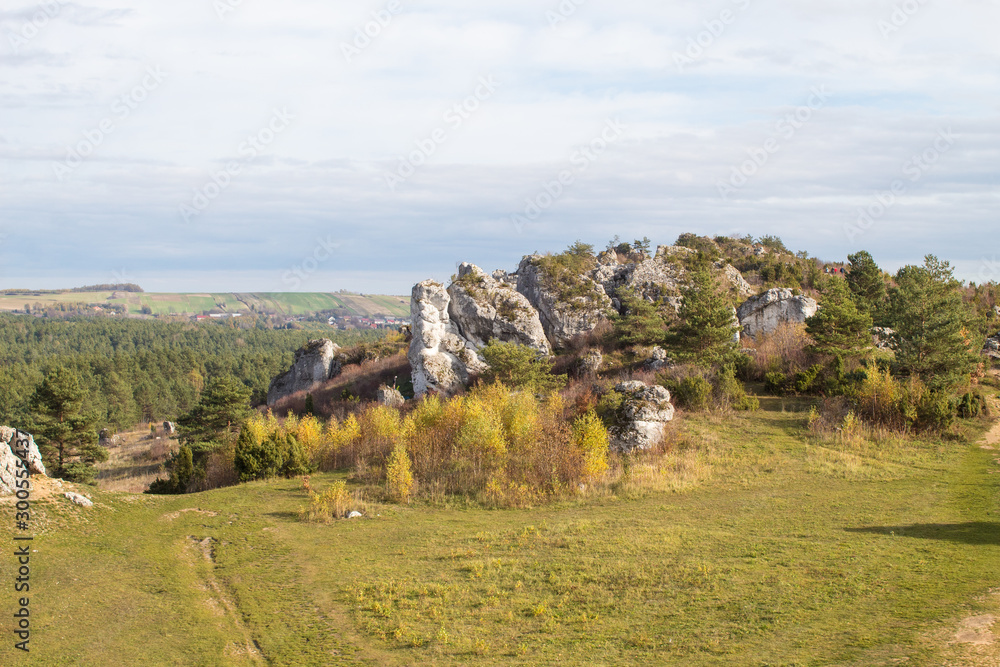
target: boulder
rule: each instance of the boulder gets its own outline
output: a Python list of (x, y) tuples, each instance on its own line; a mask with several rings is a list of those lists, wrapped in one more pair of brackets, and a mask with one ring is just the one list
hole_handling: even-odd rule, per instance
[[(17, 471), (22, 469), (22, 459), (15, 453), (16, 445), (15, 440), (17, 431), (11, 427), (0, 426), (0, 495), (8, 495), (16, 492)], [(31, 435), (21, 432), (27, 437), (28, 443), (24, 450), (27, 455), (23, 461), (28, 467), (31, 474), (46, 475), (46, 471), (38, 448)]]
[[(873, 327), (871, 331), (874, 348), (881, 350), (888, 351), (893, 349), (893, 337), (896, 333), (893, 329), (886, 327)], [(1000, 353), (1000, 344), (996, 352)], [(987, 339), (987, 348), (989, 345), (989, 339)], [(999, 354), (997, 358), (1000, 358)]]
[(564, 348), (575, 336), (593, 331), (604, 318), (612, 303), (602, 285), (587, 276), (577, 276), (575, 280), (590, 294), (584, 295), (564, 293), (565, 285), (557, 284), (545, 273), (540, 265), (541, 256), (533, 255), (522, 259), (517, 272), (517, 291), (524, 295), (537, 312), (547, 338), (553, 348)]
[(780, 324), (788, 322), (795, 323), (803, 323), (818, 311), (818, 304), (814, 299), (804, 296), (795, 296), (791, 289), (775, 288), (750, 298), (738, 308), (737, 315), (744, 333), (752, 338), (771, 333), (777, 329)]
[(619, 425), (611, 430), (611, 446), (621, 452), (650, 449), (662, 442), (666, 425), (673, 419), (675, 412), (669, 391), (659, 385), (649, 386), (640, 381), (621, 382), (615, 386), (615, 391), (624, 395), (619, 417)]
[(599, 350), (589, 350), (577, 361), (577, 375), (580, 377), (592, 377), (598, 373), (603, 363), (603, 353)]
[(174, 423), (169, 421), (163, 421), (163, 427), (165, 435), (170, 436), (175, 435), (177, 432), (176, 427)]
[(509, 283), (497, 280), (473, 264), (463, 263), (459, 268), (458, 277), (447, 290), (450, 300), (448, 311), (451, 320), (458, 328), (460, 335), (479, 349), (492, 339), (515, 343), (532, 348), (544, 355), (551, 355), (551, 349), (537, 312), (525, 296), (521, 294)]
[(649, 356), (642, 364), (643, 369), (649, 371), (656, 371), (673, 366), (673, 361), (665, 350), (659, 346), (654, 346), (650, 352)]
[(93, 501), (86, 497), (80, 494), (72, 492), (65, 492), (64, 496), (75, 504), (79, 505), (83, 507), (93, 507)]
[(488, 367), (477, 355), (475, 346), (462, 337), (456, 324), (450, 320), (449, 309), (451, 298), (444, 286), (428, 279), (414, 286), (411, 297), (412, 340), (408, 352), (415, 395), (419, 397), (430, 391), (451, 395), (467, 384), (471, 374), (484, 372)]
[(272, 380), (268, 392), (267, 401), (268, 405), (273, 405), (281, 399), (298, 392), (307, 390), (340, 374), (342, 367), (342, 361), (338, 356), (340, 347), (328, 339), (319, 339), (310, 341), (295, 353), (295, 360), (291, 368), (286, 372)]
[(736, 290), (740, 298), (747, 298), (755, 294), (756, 290), (747, 282), (740, 271), (730, 264), (726, 263), (723, 268), (727, 280)]
[(378, 388), (376, 395), (376, 402), (387, 407), (400, 408), (405, 404), (405, 397), (396, 389), (387, 385), (383, 385)]

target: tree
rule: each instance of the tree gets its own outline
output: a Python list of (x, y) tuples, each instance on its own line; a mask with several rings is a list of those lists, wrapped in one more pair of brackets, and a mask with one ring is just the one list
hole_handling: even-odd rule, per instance
[(841, 358), (857, 356), (871, 348), (871, 337), (872, 319), (868, 312), (859, 310), (847, 286), (840, 280), (830, 280), (824, 291), (820, 309), (815, 315), (806, 320), (806, 331), (813, 339), (812, 352)]
[(855, 300), (859, 311), (869, 314), (873, 319), (878, 319), (886, 303), (887, 295), (886, 281), (881, 270), (867, 251), (863, 250), (848, 256), (849, 266), (846, 278), (849, 289)]
[(301, 446), (292, 434), (282, 434), (278, 432), (266, 433), (257, 429), (243, 428), (238, 436), (234, 452), (234, 466), (243, 482), (272, 478), (280, 474), (288, 477), (309, 474), (311, 470)]
[(50, 370), (36, 390), (30, 401), (32, 414), (31, 423), (32, 431), (47, 459), (54, 476), (62, 477), (71, 481), (91, 482), (95, 474), (94, 464), (108, 460), (108, 452), (97, 444), (97, 436), (93, 418), (85, 411), (84, 404), (85, 393), (81, 386), (80, 377), (74, 372), (62, 366)]
[(636, 294), (632, 289), (620, 290), (618, 297), (622, 304), (625, 314), (616, 319), (615, 326), (615, 335), (618, 340), (625, 345), (658, 345), (664, 342), (666, 330), (666, 321), (657, 305)]
[(566, 375), (555, 376), (551, 372), (553, 362), (532, 348), (509, 342), (502, 342), (492, 338), (480, 352), (490, 369), (484, 374), (484, 380), (489, 383), (499, 382), (509, 387), (527, 389), (539, 393), (555, 390), (565, 385)]
[(152, 494), (186, 494), (189, 483), (196, 473), (193, 458), (193, 453), (190, 447), (182, 446), (167, 465), (171, 472), (168, 479), (158, 479), (151, 483), (147, 493)]
[(918, 376), (933, 390), (949, 390), (967, 382), (978, 361), (977, 351), (982, 347), (982, 340), (973, 340), (972, 326), (973, 315), (969, 306), (964, 302), (958, 281), (954, 279), (951, 265), (928, 254), (923, 266), (905, 266), (898, 271), (895, 277), (896, 287), (889, 292), (888, 321), (895, 331), (893, 342), (898, 370), (903, 374)]
[(682, 303), (679, 313), (679, 323), (669, 337), (683, 355), (699, 363), (710, 364), (722, 361), (735, 350), (735, 342), (739, 327), (729, 299), (712, 270), (711, 265), (700, 252), (689, 273), (689, 283), (682, 291)]
[(178, 419), (181, 443), (190, 445), (197, 460), (202, 455), (215, 449), (236, 431), (251, 413), (250, 403), (251, 389), (232, 376), (221, 376), (210, 380), (198, 403), (191, 411)]

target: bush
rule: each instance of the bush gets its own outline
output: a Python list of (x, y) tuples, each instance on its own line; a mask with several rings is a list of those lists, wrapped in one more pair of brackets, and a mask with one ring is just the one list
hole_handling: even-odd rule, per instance
[(785, 395), (788, 391), (788, 379), (783, 372), (774, 371), (766, 373), (764, 377), (765, 387), (765, 391), (773, 395)]
[(945, 393), (938, 391), (927, 391), (921, 397), (916, 406), (918, 425), (921, 429), (944, 431), (952, 426), (957, 416), (957, 405)]
[(978, 392), (968, 392), (962, 396), (958, 408), (958, 415), (963, 418), (968, 419), (989, 415), (989, 409), (988, 404), (982, 393)]
[(491, 339), (481, 352), (490, 369), (484, 374), (484, 380), (489, 384), (499, 382), (511, 388), (521, 388), (542, 393), (563, 387), (566, 383), (566, 375), (552, 375), (552, 361), (531, 348), (513, 343)]
[(183, 494), (187, 492), (189, 484), (194, 476), (195, 472), (193, 461), (193, 453), (190, 447), (183, 446), (167, 465), (172, 470), (167, 480), (159, 479), (155, 480), (150, 486), (147, 493), (168, 495), (177, 494)]
[(701, 411), (710, 408), (713, 391), (712, 384), (706, 379), (697, 375), (691, 375), (680, 380), (673, 392), (679, 406), (692, 411)]
[(310, 504), (305, 508), (299, 510), (302, 518), (308, 521), (328, 523), (332, 519), (340, 519), (347, 518), (351, 512), (356, 511), (364, 513), (365, 505), (359, 492), (352, 493), (348, 491), (346, 482), (342, 480), (336, 481), (321, 494), (314, 493), (309, 486), (308, 477), (303, 482), (310, 496)]
[(280, 473), (289, 477), (310, 472), (310, 467), (301, 446), (292, 434), (275, 432), (262, 435), (256, 428), (243, 428), (241, 432), (234, 451), (234, 466), (243, 482), (277, 477)]
[(795, 375), (794, 385), (797, 393), (809, 393), (813, 390), (823, 368), (820, 364), (815, 364), (808, 369), (800, 372)]
[(754, 396), (748, 395), (742, 382), (737, 379), (736, 367), (732, 365), (726, 365), (720, 369), (716, 379), (716, 397), (720, 405), (727, 406), (739, 411), (755, 411), (759, 409), (759, 400)]
[(410, 460), (405, 447), (402, 443), (398, 443), (394, 448), (387, 465), (386, 473), (387, 491), (389, 496), (396, 502), (405, 503), (409, 502), (413, 490), (414, 482)]
[(586, 478), (593, 479), (599, 478), (608, 470), (609, 436), (608, 431), (594, 410), (590, 410), (573, 422), (573, 438), (576, 445), (580, 448), (584, 455), (583, 473)]

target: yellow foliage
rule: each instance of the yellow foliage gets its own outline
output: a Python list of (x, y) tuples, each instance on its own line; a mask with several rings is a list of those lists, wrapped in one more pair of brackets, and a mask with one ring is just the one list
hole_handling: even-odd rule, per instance
[(410, 460), (405, 447), (402, 443), (398, 443), (394, 448), (388, 462), (386, 471), (387, 481), (387, 489), (390, 497), (397, 502), (408, 502), (412, 494), (414, 483)]
[(307, 415), (299, 421), (293, 434), (296, 438), (303, 448), (307, 456), (312, 457), (315, 453), (321, 449), (323, 442), (323, 426), (315, 416), (311, 415)]
[(591, 479), (599, 478), (608, 470), (609, 436), (608, 431), (594, 410), (590, 410), (573, 422), (573, 436), (575, 444), (584, 452), (584, 475)]

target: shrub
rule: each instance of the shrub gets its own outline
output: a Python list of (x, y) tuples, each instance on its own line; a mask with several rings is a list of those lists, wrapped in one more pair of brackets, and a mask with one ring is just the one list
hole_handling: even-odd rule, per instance
[(707, 379), (697, 375), (692, 375), (682, 379), (676, 386), (674, 392), (679, 406), (692, 411), (706, 410), (710, 407), (713, 391), (713, 387)]
[(388, 462), (386, 471), (387, 493), (394, 501), (404, 503), (409, 502), (413, 490), (414, 482), (410, 460), (405, 447), (402, 443), (397, 443), (393, 450)]
[(783, 395), (787, 393), (788, 379), (785, 374), (778, 371), (767, 372), (764, 377), (765, 389), (768, 393), (775, 395)]
[(555, 376), (551, 372), (553, 362), (532, 348), (514, 343), (491, 339), (481, 352), (490, 369), (483, 376), (487, 384), (498, 382), (512, 388), (522, 388), (541, 393), (560, 388), (566, 384), (566, 375)]
[(301, 446), (292, 434), (276, 432), (269, 433), (263, 436), (256, 430), (243, 428), (237, 441), (234, 453), (234, 466), (242, 482), (271, 478), (282, 474), (289, 477), (310, 472), (310, 467)]
[(195, 472), (193, 461), (193, 453), (190, 447), (182, 446), (177, 453), (167, 465), (172, 470), (168, 479), (157, 479), (150, 486), (147, 493), (152, 494), (183, 494), (187, 492), (189, 484), (194, 476)]
[(800, 372), (795, 375), (794, 384), (796, 392), (801, 393), (808, 393), (813, 390), (823, 368), (820, 364), (815, 364), (808, 369)]
[(328, 523), (332, 519), (347, 518), (352, 511), (364, 512), (365, 505), (359, 492), (352, 493), (348, 491), (346, 482), (340, 479), (329, 486), (321, 495), (310, 490), (306, 480), (306, 487), (310, 496), (310, 501), (308, 506), (300, 510), (300, 515), (307, 521)]
[(978, 392), (968, 392), (962, 396), (957, 410), (960, 417), (968, 419), (981, 416), (985, 416), (989, 414), (988, 404), (984, 396)]
[(736, 377), (736, 369), (734, 365), (726, 365), (721, 368), (716, 378), (716, 385), (715, 390), (718, 402), (723, 406), (727, 406), (739, 411), (755, 411), (759, 409), (759, 400), (754, 396), (748, 395), (744, 386)]
[(575, 444), (580, 448), (584, 455), (583, 473), (587, 478), (594, 479), (603, 475), (608, 469), (609, 436), (607, 430), (595, 412), (591, 410), (575, 420), (573, 424), (573, 436)]

